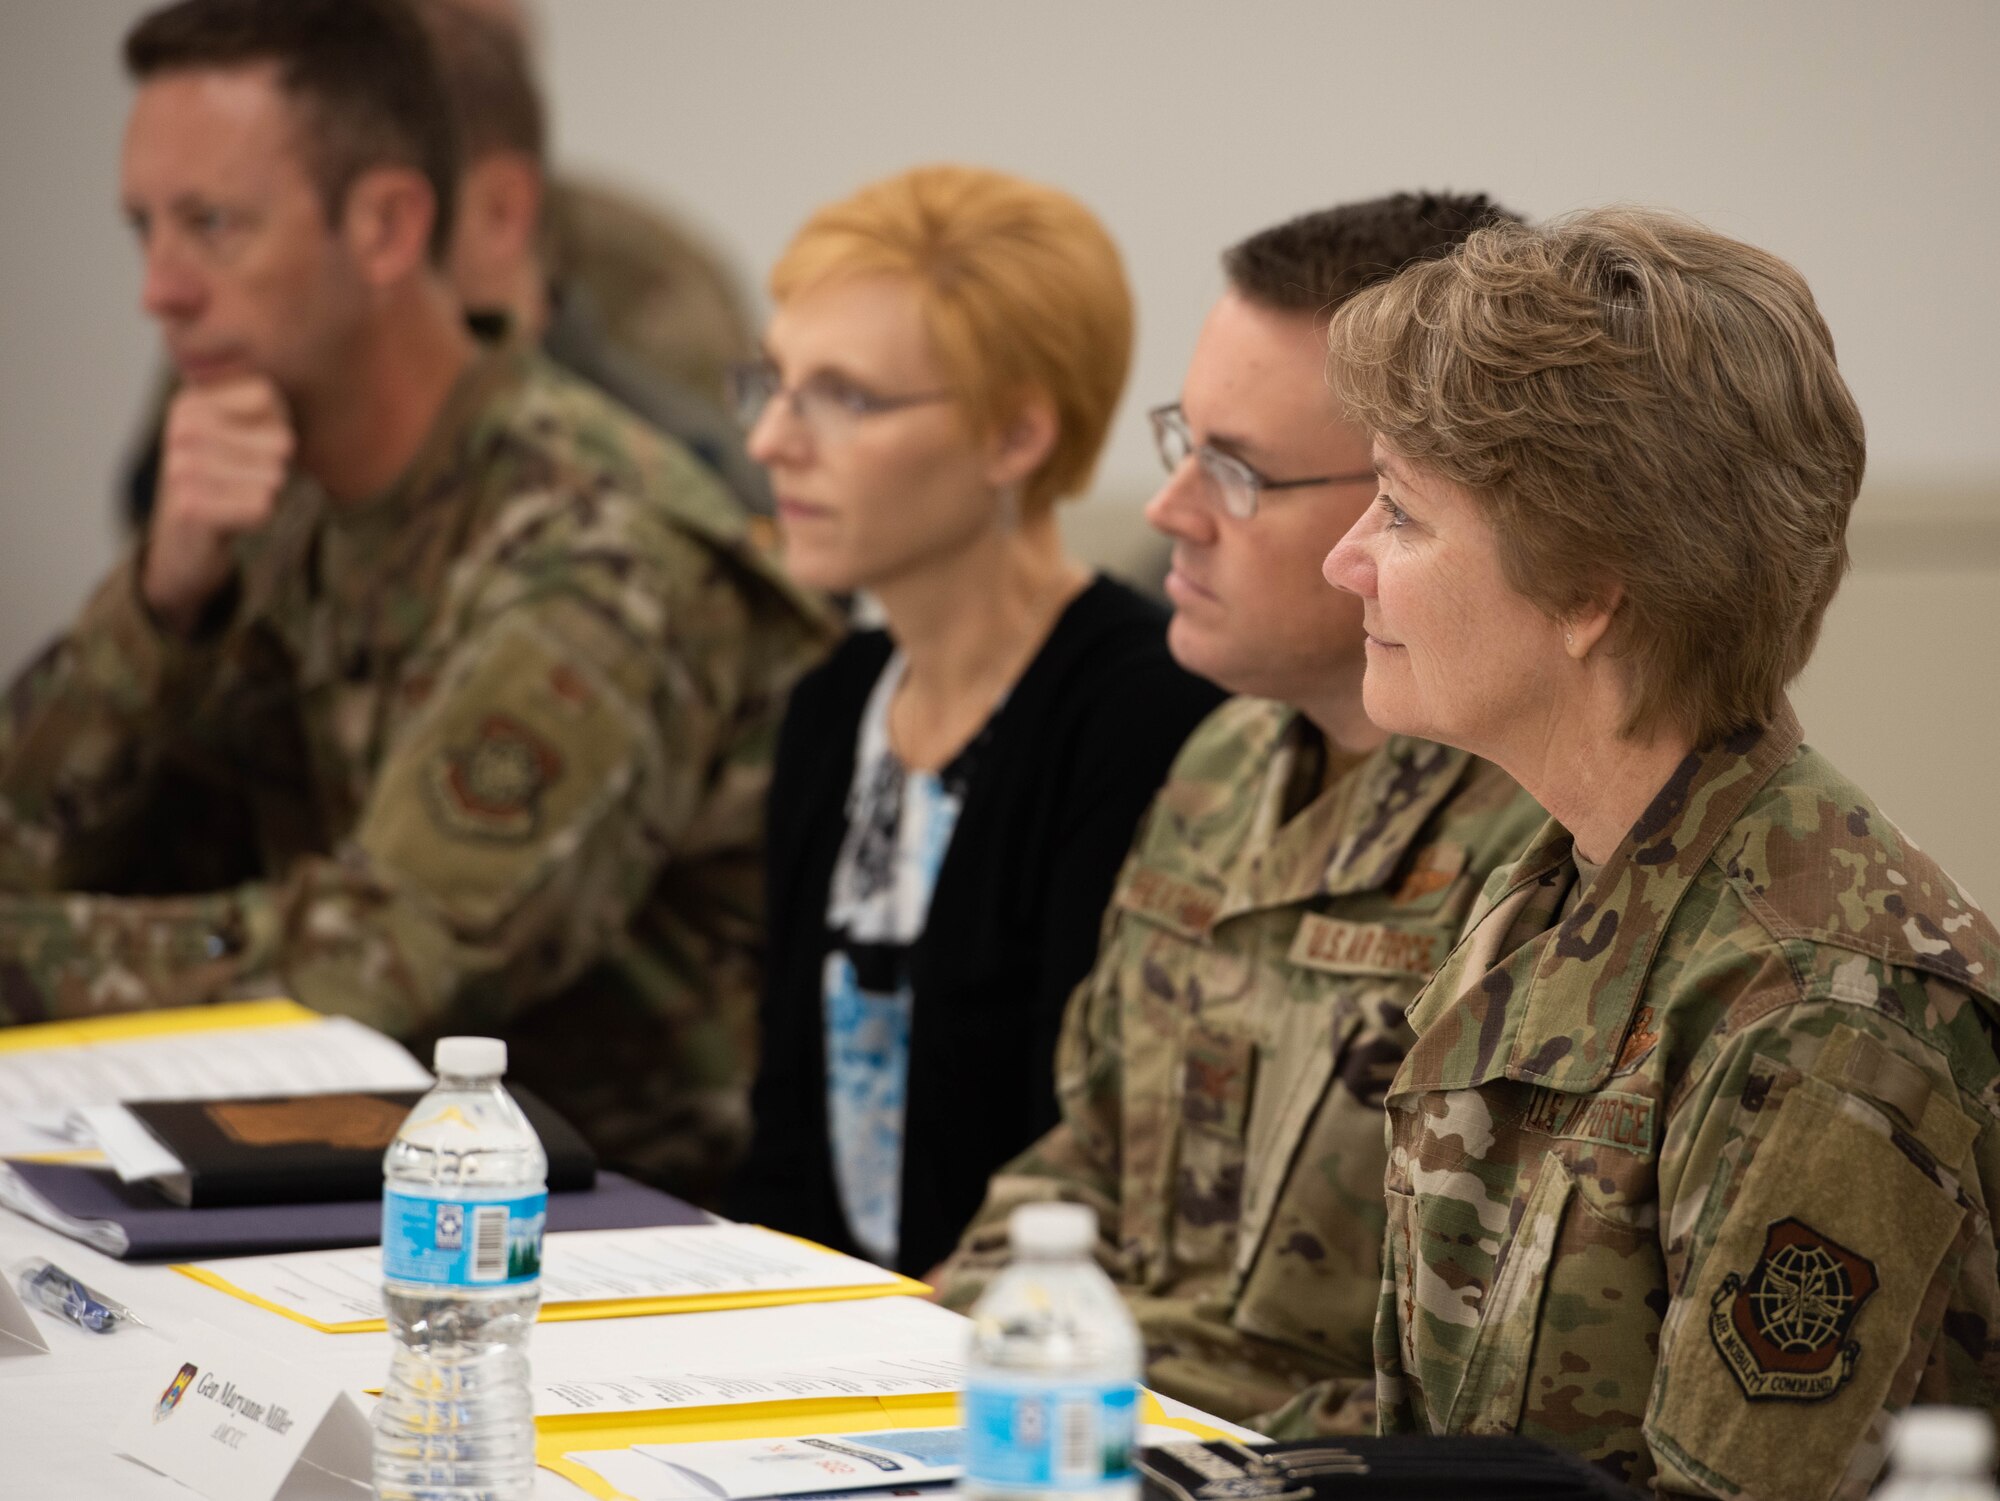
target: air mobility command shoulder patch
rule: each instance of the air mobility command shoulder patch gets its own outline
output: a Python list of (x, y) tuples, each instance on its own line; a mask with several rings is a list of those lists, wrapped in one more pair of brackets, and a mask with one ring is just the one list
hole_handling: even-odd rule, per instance
[(1789, 1216), (1769, 1225), (1762, 1253), (1746, 1277), (1732, 1272), (1723, 1278), (1711, 1302), (1709, 1333), (1747, 1399), (1817, 1401), (1831, 1396), (1854, 1375), (1861, 1345), (1847, 1336), (1857, 1316), (1879, 1284), (1874, 1264)]
[(481, 720), (469, 741), (445, 747), (428, 771), (427, 788), (434, 811), (449, 830), (463, 835), (509, 842), (530, 839), (537, 831), (541, 795), (563, 773), (562, 757), (535, 732), (512, 716), (495, 712)]

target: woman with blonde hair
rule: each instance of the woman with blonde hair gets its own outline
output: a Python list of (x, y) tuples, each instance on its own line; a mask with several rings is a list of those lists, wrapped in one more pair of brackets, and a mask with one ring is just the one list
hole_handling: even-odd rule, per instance
[(1862, 426), (1806, 283), (1778, 258), (1667, 214), (1605, 209), (1539, 228), (1497, 226), (1343, 306), (1330, 329), (1332, 381), (1349, 412), (1374, 432), (1379, 499), (1326, 559), (1327, 578), (1364, 602), (1367, 713), (1384, 728), (1452, 743), (1499, 763), (1552, 814), (1518, 862), (1493, 879), (1461, 942), (1408, 1013), (1418, 1037), (1391, 1087), (1385, 1282), (1375, 1333), (1382, 1420), (1391, 1431), (1518, 1432), (1582, 1454), (1625, 1480), (1673, 1493), (1758, 1498), (1862, 1497), (1882, 1465), (1888, 1416), (1912, 1402), (2000, 1403), (2000, 1291), (1992, 1219), (2000, 1187), (2000, 934), (1962, 891), (1802, 737), (1783, 690), (1804, 666), (1846, 562), (1845, 530), (1864, 467)]
[(949, 1252), (993, 1169), (1053, 1123), (1052, 1056), (1064, 1001), (1092, 960), (1098, 923), (1136, 823), (1184, 737), (1221, 696), (1171, 661), (1163, 611), (1065, 553), (1054, 506), (1086, 487), (1124, 384), (1133, 334), (1130, 296), (1117, 250), (1095, 217), (1066, 194), (991, 170), (933, 165), (878, 182), (813, 214), (774, 268), (764, 360), (737, 373), (735, 391), (754, 457), (770, 470), (788, 570), (803, 583), (835, 593), (868, 592), (880, 605), (885, 628), (854, 633), (794, 694), (778, 747), (768, 825), (770, 953), (754, 1141), (731, 1211), (919, 1273)]

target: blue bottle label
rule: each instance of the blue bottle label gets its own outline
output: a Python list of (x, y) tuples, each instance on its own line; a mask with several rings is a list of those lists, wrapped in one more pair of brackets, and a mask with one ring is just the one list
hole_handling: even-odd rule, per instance
[(446, 1287), (487, 1287), (528, 1283), (539, 1278), (547, 1198), (545, 1191), (499, 1200), (412, 1194), (391, 1189), (385, 1191), (382, 1240), (384, 1276), (395, 1281)]
[(966, 1479), (984, 1486), (1027, 1490), (1049, 1488), (1084, 1489), (1130, 1481), (1134, 1477), (1133, 1458), (1138, 1389), (1132, 1383), (989, 1383), (969, 1380), (962, 1399)]

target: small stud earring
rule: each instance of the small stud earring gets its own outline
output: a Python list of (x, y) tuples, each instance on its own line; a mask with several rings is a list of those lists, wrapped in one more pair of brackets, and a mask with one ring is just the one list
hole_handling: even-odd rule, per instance
[(1566, 647), (1573, 649), (1574, 646), (1573, 633), (1570, 629), (1566, 629), (1564, 635)]

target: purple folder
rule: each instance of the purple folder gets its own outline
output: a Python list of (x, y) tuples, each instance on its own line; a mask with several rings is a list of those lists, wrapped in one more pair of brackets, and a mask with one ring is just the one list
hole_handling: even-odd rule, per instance
[[(171, 1259), (329, 1249), (379, 1243), (382, 1211), (380, 1200), (184, 1209), (165, 1204), (147, 1183), (125, 1184), (109, 1171), (71, 1165), (17, 1161), (7, 1164), (51, 1205), (78, 1219), (115, 1221), (129, 1238), (124, 1260)], [(612, 1229), (709, 1223), (711, 1216), (684, 1201), (611, 1172), (600, 1171), (590, 1190), (549, 1195), (547, 1228), (554, 1231)]]

